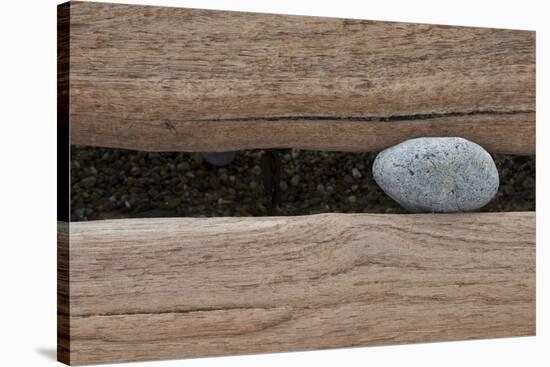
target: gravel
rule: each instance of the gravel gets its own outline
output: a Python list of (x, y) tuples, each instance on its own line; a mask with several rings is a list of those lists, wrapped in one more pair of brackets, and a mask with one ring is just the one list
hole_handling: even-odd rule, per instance
[[(270, 212), (269, 205), (271, 199), (263, 189), (260, 165), (261, 150), (237, 152), (234, 162), (224, 167), (214, 167), (205, 162), (200, 153), (152, 153), (114, 149), (73, 146), (71, 154), (71, 217), (72, 221), (136, 217), (172, 217), (302, 215), (329, 212), (354, 213), (405, 213), (404, 209), (382, 192), (373, 179), (371, 169), (376, 153), (351, 153), (280, 150), (282, 162), (280, 189), (281, 201), (279, 207)], [(516, 211), (535, 210), (535, 157), (493, 155), (500, 177), (500, 188), (493, 200), (479, 211)], [(360, 178), (353, 174), (354, 167), (361, 173)]]

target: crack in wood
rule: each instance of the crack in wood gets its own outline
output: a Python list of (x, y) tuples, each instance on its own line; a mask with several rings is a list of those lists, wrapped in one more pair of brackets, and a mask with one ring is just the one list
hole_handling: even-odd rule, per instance
[(223, 122), (269, 121), (347, 121), (385, 122), (420, 120), (427, 120), (448, 117), (456, 117), (482, 115), (517, 115), (522, 114), (533, 113), (536, 111), (530, 110), (496, 111), (488, 110), (477, 110), (479, 111), (459, 112), (454, 112), (418, 114), (399, 115), (379, 116), (338, 116), (316, 115), (291, 115), (285, 116), (257, 117), (242, 117), (220, 118), (198, 119), (191, 119), (179, 120), (182, 122), (204, 122), (208, 121)]
[(79, 318), (104, 317), (129, 316), (161, 315), (172, 314), (176, 314), (180, 315), (185, 314), (191, 314), (205, 312), (241, 311), (260, 311), (283, 310), (291, 307), (285, 306), (276, 306), (274, 307), (228, 307), (198, 308), (179, 310), (169, 310), (147, 311), (138, 311), (116, 312), (97, 313), (77, 314), (72, 314), (70, 318)]

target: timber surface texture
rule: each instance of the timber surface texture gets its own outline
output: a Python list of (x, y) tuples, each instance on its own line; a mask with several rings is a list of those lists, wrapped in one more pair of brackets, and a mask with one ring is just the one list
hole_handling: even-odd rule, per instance
[(292, 148), (349, 151), (376, 151), (410, 138), (422, 136), (460, 136), (476, 142), (494, 153), (535, 154), (535, 32), (525, 31), (280, 15), (97, 3), (71, 2), (69, 20), (70, 44), (70, 98), (71, 144), (157, 151), (223, 151), (258, 148)]
[(70, 227), (60, 223), (61, 289), (70, 299), (64, 326), (65, 363), (78, 364), (285, 351), (531, 335), (535, 335), (535, 213), (490, 213), (423, 215), (330, 214), (296, 217), (131, 219), (71, 223)]

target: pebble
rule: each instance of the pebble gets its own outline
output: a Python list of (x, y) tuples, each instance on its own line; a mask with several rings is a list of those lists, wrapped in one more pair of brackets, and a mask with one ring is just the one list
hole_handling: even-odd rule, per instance
[(84, 219), (86, 214), (86, 208), (77, 208), (74, 212), (76, 216), (80, 219)]
[(288, 185), (285, 181), (281, 181), (279, 185), (279, 186), (282, 191), (286, 191), (288, 189)]
[(193, 153), (193, 159), (196, 164), (202, 164), (204, 161), (204, 155), (199, 153), (195, 153), (194, 155)]
[(255, 165), (252, 170), (252, 172), (256, 175), (260, 175), (262, 172), (261, 167), (259, 165)]
[(215, 176), (213, 176), (209, 178), (210, 187), (214, 189), (219, 189), (220, 187), (220, 181), (219, 177)]
[(167, 208), (173, 209), (177, 207), (181, 204), (181, 200), (182, 199), (169, 197), (165, 202), (166, 209)]
[(324, 193), (325, 192), (325, 188), (323, 184), (318, 184), (316, 189), (318, 189), (316, 190), (320, 193)]
[(227, 172), (220, 172), (219, 176), (220, 180), (224, 182), (228, 181), (228, 177)]
[(291, 185), (294, 186), (298, 186), (300, 182), (300, 177), (298, 175), (294, 175), (291, 179)]
[(356, 178), (361, 178), (362, 176), (362, 175), (358, 168), (354, 167), (351, 172), (353, 177)]
[(236, 156), (236, 152), (213, 152), (209, 153), (202, 153), (202, 155), (205, 161), (214, 166), (221, 167), (229, 165), (234, 160)]
[(188, 162), (180, 162), (176, 167), (177, 170), (180, 171), (187, 171), (191, 168)]
[(492, 199), (497, 192), (499, 185), (499, 178), (496, 166), (490, 154), (477, 144), (461, 138), (419, 138), (406, 141), (383, 151), (377, 156), (373, 164), (373, 177), (382, 190), (393, 199), (406, 209), (412, 212), (461, 212), (475, 210), (484, 206)]
[(80, 181), (81, 186), (85, 187), (86, 188), (91, 188), (95, 185), (97, 180), (96, 177), (92, 176), (90, 176), (85, 178)]

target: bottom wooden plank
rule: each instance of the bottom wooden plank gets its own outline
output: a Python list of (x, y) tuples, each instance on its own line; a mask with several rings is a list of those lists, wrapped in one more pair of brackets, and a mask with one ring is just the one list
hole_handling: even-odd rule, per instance
[(69, 307), (67, 348), (71, 364), (129, 361), (406, 343), (531, 335), (535, 334), (535, 213), (471, 213), (446, 215), (331, 214), (297, 217), (136, 219), (71, 223), (68, 241), (61, 241), (61, 246), (69, 246), (67, 253)]

